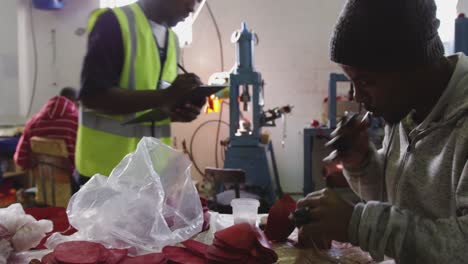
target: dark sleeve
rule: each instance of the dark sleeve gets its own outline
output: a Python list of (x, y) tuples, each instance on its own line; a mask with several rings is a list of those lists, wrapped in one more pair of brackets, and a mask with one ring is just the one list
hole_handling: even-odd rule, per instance
[(88, 95), (114, 87), (118, 87), (123, 66), (123, 43), (121, 30), (117, 18), (113, 12), (110, 10), (102, 14), (98, 19), (93, 29), (88, 38), (88, 46), (86, 55), (84, 59), (81, 76), (81, 84), (80, 97)]

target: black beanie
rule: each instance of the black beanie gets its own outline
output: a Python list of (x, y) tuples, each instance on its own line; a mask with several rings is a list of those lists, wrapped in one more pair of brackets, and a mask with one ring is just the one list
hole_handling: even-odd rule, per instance
[(348, 0), (340, 16), (331, 40), (331, 60), (337, 63), (358, 67), (370, 70), (396, 70), (409, 67), (429, 64), (436, 61), (444, 56), (444, 48), (438, 33), (440, 22), (436, 17), (436, 6), (433, 0)]

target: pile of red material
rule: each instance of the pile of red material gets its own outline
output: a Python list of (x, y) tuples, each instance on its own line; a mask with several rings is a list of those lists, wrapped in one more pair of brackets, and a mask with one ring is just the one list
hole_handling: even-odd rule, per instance
[(212, 246), (208, 248), (206, 256), (210, 263), (257, 263), (266, 264), (275, 263), (278, 258), (277, 254), (273, 251), (271, 243), (269, 241), (261, 230), (246, 223), (242, 223), (220, 231), (215, 234), (215, 239)]
[(242, 223), (228, 228), (215, 233), (215, 238), (212, 245), (207, 245), (193, 240), (189, 240), (182, 243), (185, 247), (168, 246), (164, 248), (162, 253), (156, 253), (134, 257), (128, 257), (128, 249), (108, 249), (98, 243), (83, 241), (73, 241), (60, 244), (55, 248), (53, 252), (43, 257), (42, 264), (150, 264), (236, 264), (240, 263), (253, 264), (270, 264), (274, 263), (278, 260), (278, 256), (273, 250), (269, 241), (261, 230), (246, 223)]
[(186, 248), (171, 246), (167, 246), (163, 249), (163, 253), (169, 261), (168, 263), (175, 264), (184, 264), (188, 263), (193, 264), (203, 264), (207, 263), (205, 256), (205, 253), (208, 247), (208, 245), (192, 240), (190, 240), (182, 243)]
[(164, 254), (160, 253), (156, 253), (135, 257), (131, 257), (127, 256), (129, 250), (125, 249), (106, 249), (105, 247), (98, 243), (83, 241), (72, 241), (60, 244), (55, 248), (53, 252), (43, 257), (41, 263), (46, 264), (126, 264), (164, 264), (168, 263)]
[(270, 241), (281, 242), (285, 242), (294, 230), (295, 228), (294, 222), (290, 219), (290, 215), (295, 211), (296, 207), (296, 203), (292, 197), (286, 194), (280, 199), (270, 208), (266, 227), (265, 234)]
[[(58, 232), (62, 233), (62, 235), (70, 235), (78, 231), (70, 225), (66, 211), (66, 208), (60, 207), (46, 207), (44, 208), (25, 208), (25, 213), (31, 215), (37, 220), (51, 220), (53, 223), (53, 231), (47, 235), (35, 249), (45, 249), (44, 243), (53, 233)], [(202, 206), (203, 211), (204, 221), (203, 225), (202, 232), (209, 230), (210, 224), (210, 215), (208, 211), (208, 202), (206, 199), (200, 198)]]
[(261, 230), (246, 223), (242, 223), (228, 228), (215, 233), (215, 238), (212, 245), (207, 245), (196, 241), (190, 240), (183, 243), (186, 248), (166, 247), (163, 250), (170, 263), (184, 264), (186, 263), (201, 264), (205, 263), (212, 264), (236, 264), (240, 263), (255, 264), (268, 264), (275, 263), (278, 259), (277, 254), (273, 251), (270, 243)]
[[(268, 264), (275, 263), (278, 258), (265, 234), (261, 230), (246, 223), (242, 223), (228, 228), (215, 233), (215, 238), (212, 245), (207, 245), (193, 240), (189, 240), (182, 243), (185, 247), (180, 247), (168, 246), (164, 248), (162, 253), (157, 253), (134, 257), (128, 257), (128, 249), (108, 249), (98, 243), (83, 241), (73, 241), (60, 244), (55, 248), (53, 252), (47, 255), (42, 258), (42, 263), (47, 264), (74, 264), (78, 263), (85, 264), (91, 263), (106, 264), (188, 264), (227, 264), (236, 263), (259, 264)], [(66, 230), (70, 233), (68, 219), (64, 208), (34, 208), (25, 210), (37, 219), (48, 219), (54, 221), (54, 231), (62, 232)], [(202, 200), (204, 215), (204, 230), (209, 229), (209, 215), (206, 201)], [(281, 205), (277, 210), (283, 208)], [(71, 232), (75, 232), (74, 228)]]

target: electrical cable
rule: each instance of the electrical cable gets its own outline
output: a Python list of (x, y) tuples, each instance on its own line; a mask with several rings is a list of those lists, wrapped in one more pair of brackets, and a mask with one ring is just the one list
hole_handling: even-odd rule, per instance
[(221, 34), (219, 26), (212, 10), (210, 5), (209, 4), (207, 0), (206, 2), (206, 6), (211, 18), (216, 30), (217, 35), (218, 39), (220, 52), (221, 72), (225, 71), (224, 70), (224, 51)]
[(193, 145), (194, 139), (197, 134), (200, 130), (201, 128), (210, 123), (216, 122), (220, 122), (228, 126), (229, 128), (229, 123), (225, 122), (226, 121), (212, 120), (207, 120), (198, 126), (193, 133), (191, 138), (190, 141), (189, 151), (190, 155), (192, 158), (192, 162), (198, 172), (204, 177), (205, 177), (205, 175), (198, 166), (198, 165), (195, 160), (193, 153)]
[(36, 34), (33, 21), (33, 5), (31, 0), (29, 5), (30, 11), (30, 20), (31, 34), (33, 42), (33, 46), (34, 66), (33, 85), (32, 92), (28, 108), (27, 114), (28, 118), (30, 116), (35, 95), (37, 86), (38, 72), (38, 56), (37, 43)]

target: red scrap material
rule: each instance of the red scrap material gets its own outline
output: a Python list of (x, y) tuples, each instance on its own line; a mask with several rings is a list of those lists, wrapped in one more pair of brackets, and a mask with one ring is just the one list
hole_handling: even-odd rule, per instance
[(101, 244), (97, 243), (81, 241), (70, 241), (58, 245), (54, 250), (54, 254), (55, 258), (59, 263), (70, 264), (93, 264), (105, 261), (109, 255), (106, 249)]
[(296, 208), (296, 202), (291, 197), (291, 196), (286, 194), (272, 206), (269, 212), (265, 233), (269, 240), (273, 241), (282, 242), (286, 241), (291, 234), (295, 228), (294, 223), (289, 218), (290, 214), (294, 212)]
[(46, 255), (42, 258), (41, 263), (46, 264), (56, 264), (60, 263), (55, 259), (55, 256), (53, 252), (51, 253), (50, 253)]
[(193, 240), (189, 240), (182, 242), (182, 243), (188, 251), (192, 252), (191, 253), (203, 258), (205, 255), (207, 251), (209, 246), (203, 243)]
[(173, 246), (167, 246), (163, 248), (163, 252), (166, 257), (167, 257), (169, 263), (174, 264), (184, 264), (188, 263), (193, 264), (205, 264), (205, 260), (204, 256), (199, 256), (195, 254), (194, 254), (186, 248), (179, 247)]
[(274, 263), (278, 260), (278, 256), (273, 250), (269, 241), (261, 230), (246, 223), (233, 226), (215, 233), (215, 239), (212, 245), (207, 245), (193, 240), (189, 240), (182, 243), (186, 248), (174, 247), (168, 246), (163, 249), (163, 253), (167, 256), (169, 263), (180, 264), (190, 263), (197, 264), (211, 263), (216, 264), (237, 264), (241, 263), (254, 264), (269, 264)]
[(223, 249), (221, 249), (215, 246), (210, 246), (207, 251), (206, 255), (207, 259), (214, 260), (222, 262), (227, 262), (232, 263), (230, 262), (237, 263), (242, 263), (246, 261), (250, 256), (247, 254), (236, 254), (235, 252)]
[(217, 232), (215, 235), (215, 240), (212, 245), (208, 248), (206, 256), (208, 263), (248, 263), (267, 264), (274, 263), (278, 260), (278, 256), (273, 250), (271, 244), (265, 235), (261, 230), (246, 223), (242, 223)]
[(270, 264), (274, 263), (278, 260), (278, 256), (272, 249), (270, 242), (261, 230), (246, 223), (242, 223), (215, 233), (215, 239), (212, 245), (207, 245), (193, 240), (189, 240), (182, 243), (185, 247), (181, 247), (167, 246), (163, 249), (163, 253), (157, 253), (134, 257), (127, 256), (128, 251), (125, 249), (108, 249), (98, 243), (83, 241), (77, 241), (65, 242), (57, 246), (53, 252), (43, 257), (42, 263), (47, 264), (155, 264), (184, 264), (188, 263), (193, 264), (236, 264), (240, 263), (255, 264)]
[(108, 249), (109, 255), (109, 256), (107, 259), (107, 260), (106, 264), (118, 264), (122, 263), (121, 261), (127, 258), (128, 250), (126, 249)]
[(222, 243), (235, 250), (248, 251), (253, 248), (256, 238), (255, 233), (250, 225), (245, 223), (235, 225), (223, 230), (221, 230), (215, 233), (215, 241), (219, 240)]
[(168, 264), (165, 254), (160, 253), (156, 253), (133, 257), (127, 256), (129, 250), (125, 249), (108, 249), (99, 243), (84, 241), (72, 241), (59, 244), (54, 250), (53, 252), (43, 257), (41, 262), (44, 264)]
[(122, 261), (118, 263), (120, 264), (164, 264), (168, 263), (165, 254), (159, 253), (151, 253), (153, 254), (149, 254), (135, 257), (127, 257)]

